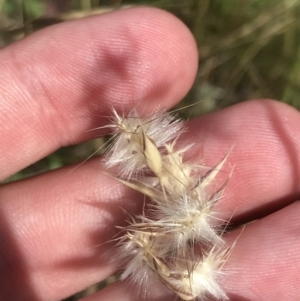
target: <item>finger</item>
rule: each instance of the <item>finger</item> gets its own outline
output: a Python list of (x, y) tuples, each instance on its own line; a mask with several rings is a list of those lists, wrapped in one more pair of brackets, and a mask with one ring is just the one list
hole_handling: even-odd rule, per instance
[[(243, 231), (237, 230), (228, 235), (227, 239), (230, 245), (236, 240), (236, 245), (235, 245), (227, 263), (223, 270), (224, 275), (221, 283), (231, 301), (258, 301), (271, 300), (275, 301), (288, 300), (298, 300), (300, 295), (299, 280), (300, 256), (298, 251), (300, 247), (299, 230), (300, 232), (300, 222), (299, 218), (300, 210), (300, 202), (297, 202), (259, 221), (248, 225)], [(118, 282), (93, 295), (83, 299), (81, 301), (112, 300), (117, 300), (136, 301), (141, 299), (136, 290), (129, 289), (128, 283), (122, 282)], [(174, 300), (175, 296), (165, 291), (161, 291), (151, 288), (148, 292), (148, 296), (147, 300), (152, 301)]]
[(189, 157), (198, 162), (204, 161), (206, 165), (213, 166), (233, 147), (227, 160), (227, 166), (221, 172), (221, 180), (214, 185), (220, 186), (232, 171), (227, 188), (216, 209), (225, 213), (225, 218), (231, 217), (234, 213), (234, 219), (243, 223), (272, 213), (298, 199), (300, 188), (300, 136), (298, 130), (300, 126), (300, 115), (298, 111), (284, 104), (273, 101), (266, 100), (264, 101), (250, 101), (233, 106), (221, 111), (198, 119), (191, 122), (184, 143), (199, 141), (199, 145), (191, 150)]
[(143, 198), (136, 202), (136, 194), (109, 177), (101, 173), (99, 160), (94, 159), (74, 171), (70, 168), (59, 170), (17, 183), (13, 183), (3, 186), (0, 191), (1, 206), (0, 213), (0, 235), (1, 239), (0, 250), (0, 279), (1, 283), (0, 294), (5, 300), (18, 300), (18, 296), (22, 296), (22, 300), (60, 300), (84, 288), (105, 278), (116, 270), (116, 263), (113, 259), (112, 241), (118, 231), (114, 226), (123, 224), (126, 217), (124, 210), (133, 214), (143, 205)]
[(45, 156), (60, 147), (76, 143), (100, 133), (86, 131), (104, 124), (102, 116), (107, 116), (112, 104), (119, 111), (135, 105), (144, 113), (151, 112), (159, 106), (166, 108), (174, 105), (187, 93), (195, 77), (197, 66), (197, 49), (192, 35), (180, 21), (170, 14), (154, 8), (133, 8), (56, 25), (40, 31), (0, 51), (0, 85), (2, 89), (0, 97), (0, 128), (1, 156), (0, 177), (4, 178)]
[[(228, 275), (224, 277), (225, 286), (231, 301), (248, 300), (272, 300), (276, 301), (287, 300), (299, 300), (300, 290), (299, 284), (300, 280), (299, 272), (300, 266), (300, 253), (299, 255), (300, 241), (299, 237), (300, 225), (299, 215), (300, 213), (300, 202), (296, 202), (291, 205), (269, 216), (251, 224), (247, 225), (238, 239), (227, 264), (225, 268), (228, 272)], [(237, 230), (228, 235), (230, 243), (235, 240), (241, 231)]]
[[(2, 228), (12, 232), (10, 236), (14, 237), (18, 246), (22, 246), (22, 251), (17, 248), (13, 247), (16, 251), (6, 251), (6, 258), (13, 253), (23, 262), (28, 263), (28, 269), (32, 279), (32, 286), (40, 288), (41, 292), (46, 291), (46, 295), (54, 298), (68, 295), (95, 282), (99, 281), (115, 271), (116, 265), (98, 254), (106, 254), (110, 245), (102, 244), (110, 240), (114, 231), (114, 225), (120, 225), (124, 219), (123, 207), (128, 213), (134, 213), (134, 206), (141, 207), (143, 199), (135, 199), (129, 190), (122, 188), (117, 184), (101, 174), (101, 165), (92, 161), (69, 174), (65, 169), (46, 174), (41, 177), (32, 179), (2, 187), (0, 191), (3, 211), (6, 221)], [(287, 129), (291, 133), (297, 131), (297, 122), (293, 121), (294, 111), (275, 102), (262, 103), (258, 102), (248, 102), (224, 111), (226, 123), (219, 125), (224, 132), (233, 133), (232, 128), (226, 129), (228, 117), (237, 121), (241, 113), (246, 108), (249, 113), (243, 115), (244, 120), (251, 120), (255, 123), (263, 118), (262, 111), (262, 105), (268, 105), (281, 112), (282, 117), (291, 121)], [(242, 156), (238, 153), (233, 153), (238, 149), (242, 149), (242, 144), (232, 152), (230, 159), (240, 165), (245, 174), (231, 179), (236, 181), (232, 188), (228, 187), (227, 193), (232, 193), (233, 197), (221, 203), (224, 208), (233, 211), (240, 198), (244, 198), (246, 205), (250, 209), (264, 204), (258, 193), (255, 199), (243, 183), (250, 184), (258, 180), (255, 173), (245, 183), (243, 177), (247, 177), (247, 164), (243, 160), (239, 160)], [(205, 140), (204, 149), (211, 149), (210, 153), (204, 154), (208, 164), (216, 162), (231, 147), (231, 140), (216, 139), (219, 137), (211, 135)], [(261, 131), (254, 132), (254, 128), (248, 132), (243, 129), (244, 141), (250, 142), (253, 134), (263, 144), (267, 136), (266, 144), (261, 146), (263, 150), (275, 151), (280, 155), (276, 147), (280, 140), (275, 138), (276, 143), (269, 143), (274, 139), (271, 134), (260, 137)], [(267, 168), (272, 170), (277, 168), (273, 161), (268, 162), (265, 158), (265, 152), (253, 155), (254, 162), (264, 159)], [(282, 186), (283, 192), (279, 190), (271, 195), (274, 199), (291, 193), (290, 186)], [(6, 279), (13, 279), (19, 268), (18, 264), (4, 273)], [(202, 119), (191, 122), (191, 127), (200, 125), (209, 130), (208, 122), (202, 124)], [(203, 118), (214, 124), (214, 116), (219, 116), (214, 114)], [(200, 158), (201, 145), (198, 145), (194, 159)], [(186, 135), (186, 143), (195, 138), (199, 133), (195, 132), (194, 136)], [(275, 162), (281, 166), (285, 156), (279, 156)], [(272, 205), (272, 198), (265, 198), (266, 203)], [(235, 137), (232, 141), (236, 141), (241, 133), (237, 131)], [(59, 263), (69, 262), (68, 269)], [(86, 233), (95, 233), (89, 240)], [(48, 258), (48, 263), (43, 264), (44, 258)], [(260, 178), (268, 183), (270, 179)], [(2, 244), (8, 248), (11, 243)], [(242, 187), (241, 189), (231, 190), (235, 187)], [(281, 170), (286, 176), (287, 170)], [(247, 192), (248, 198), (242, 195)], [(80, 277), (81, 273), (88, 276)], [(90, 202), (96, 206), (89, 206)]]

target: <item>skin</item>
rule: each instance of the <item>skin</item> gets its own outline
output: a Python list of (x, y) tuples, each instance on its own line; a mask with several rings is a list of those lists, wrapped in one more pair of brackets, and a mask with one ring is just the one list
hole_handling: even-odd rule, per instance
[[(0, 138), (1, 142), (0, 177), (4, 179), (63, 146), (74, 144), (99, 136), (99, 132), (87, 130), (104, 125), (112, 104), (118, 110), (137, 106), (144, 113), (150, 113), (159, 106), (167, 109), (175, 105), (188, 91), (194, 80), (198, 63), (197, 50), (194, 40), (186, 27), (171, 14), (152, 8), (134, 8), (52, 26), (38, 32), (0, 51)], [(216, 113), (190, 121), (188, 131), (181, 138), (184, 143), (199, 141), (188, 156), (213, 166), (234, 146), (222, 175), (225, 179), (235, 167), (225, 194), (216, 209), (236, 225), (258, 219), (241, 230), (237, 229), (225, 235), (228, 243), (236, 242), (225, 268), (228, 273), (222, 283), (231, 300), (241, 301), (260, 300), (298, 300), (300, 295), (300, 255), (299, 250), (300, 206), (298, 201), (300, 172), (300, 114), (285, 104), (270, 100), (253, 100), (236, 105)], [(101, 159), (92, 159), (76, 169), (68, 167), (0, 187), (0, 300), (60, 300), (105, 278), (116, 271), (116, 265), (111, 260), (113, 244), (107, 242), (116, 232), (115, 226), (124, 223), (124, 210), (133, 213), (138, 211), (141, 203), (136, 194), (104, 174)], [(116, 283), (82, 300), (138, 300), (125, 283)], [(167, 300), (154, 293), (149, 295), (149, 300)]]

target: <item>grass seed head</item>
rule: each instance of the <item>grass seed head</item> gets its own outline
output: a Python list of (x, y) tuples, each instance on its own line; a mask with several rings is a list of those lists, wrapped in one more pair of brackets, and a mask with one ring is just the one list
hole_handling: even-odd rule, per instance
[[(107, 153), (108, 158), (107, 167), (117, 166), (119, 170), (118, 180), (129, 187), (146, 195), (152, 202), (148, 211), (131, 220), (128, 226), (122, 228), (125, 233), (119, 244), (119, 257), (124, 263), (124, 270), (121, 279), (129, 279), (145, 291), (150, 279), (158, 279), (167, 287), (183, 300), (204, 300), (208, 295), (218, 299), (226, 299), (226, 295), (222, 290), (218, 282), (221, 274), (221, 268), (226, 258), (226, 253), (218, 251), (224, 244), (220, 232), (221, 222), (215, 217), (214, 206), (222, 195), (227, 183), (214, 192), (211, 185), (226, 162), (228, 155), (223, 158), (218, 164), (203, 175), (203, 169), (195, 164), (184, 161), (184, 155), (191, 145), (175, 149), (175, 145), (183, 128), (183, 123), (171, 114), (155, 114), (141, 118), (135, 108), (125, 116), (121, 116), (114, 109), (111, 128), (116, 136), (114, 143)], [(201, 249), (200, 255), (195, 256), (195, 246)]]

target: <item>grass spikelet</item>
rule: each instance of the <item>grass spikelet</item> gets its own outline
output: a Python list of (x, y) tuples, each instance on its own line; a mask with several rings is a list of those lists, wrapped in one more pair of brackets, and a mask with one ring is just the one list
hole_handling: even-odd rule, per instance
[(179, 136), (183, 130), (183, 122), (170, 113), (140, 117), (136, 109), (132, 109), (127, 115), (120, 115), (113, 109), (112, 124), (107, 127), (112, 129), (115, 136), (115, 141), (107, 153), (107, 167), (117, 166), (118, 170), (117, 180), (131, 188), (142, 193), (149, 198), (148, 211), (132, 219), (126, 227), (122, 227), (124, 234), (119, 243), (119, 258), (123, 263), (121, 280), (130, 279), (145, 293), (149, 284), (154, 279), (158, 280), (183, 300), (205, 300), (208, 296), (224, 301), (227, 297), (219, 285), (219, 278), (222, 273), (221, 269), (228, 256), (228, 252), (220, 233), (224, 233), (223, 227), (226, 223), (218, 219), (214, 209), (215, 205), (221, 197), (228, 183), (228, 180), (216, 190), (212, 189), (212, 184), (227, 160), (229, 153), (215, 166), (207, 171), (207, 167), (199, 166), (191, 162), (185, 162), (184, 154), (192, 145), (177, 148), (176, 144)]
[(187, 195), (175, 202), (171, 204), (160, 204), (158, 208), (159, 218), (159, 223), (164, 226), (168, 233), (172, 233), (172, 239), (173, 248), (181, 246), (187, 247), (188, 244), (201, 242), (203, 244), (217, 244), (222, 242), (221, 237), (217, 235), (217, 224), (215, 220), (212, 224), (213, 215), (212, 202), (209, 202), (204, 205), (193, 200)]
[(163, 164), (164, 168), (162, 173), (159, 179), (160, 183), (164, 188), (167, 191), (174, 194), (182, 194), (190, 189), (195, 183), (191, 177), (192, 171), (196, 168), (192, 164), (184, 163), (183, 158), (184, 153), (191, 147), (191, 145), (184, 147), (186, 148), (180, 149), (175, 151), (174, 148), (176, 140), (173, 143), (165, 145), (166, 151), (167, 152), (163, 157)]
[(196, 300), (194, 299), (204, 300), (212, 296), (218, 300), (227, 300), (228, 298), (221, 288), (219, 282), (222, 275), (221, 269), (227, 258), (227, 250), (220, 252), (214, 248), (209, 253), (204, 255), (199, 259), (194, 258), (191, 260), (182, 259), (180, 258), (176, 260), (173, 269), (170, 270), (170, 276), (163, 279), (164, 284), (168, 287), (184, 300)]
[[(158, 165), (156, 156), (158, 155), (157, 149), (163, 146), (167, 143), (172, 140), (182, 131), (183, 125), (182, 121), (177, 119), (174, 115), (168, 113), (164, 114), (154, 114), (150, 116), (142, 118), (139, 115), (136, 109), (132, 109), (127, 116), (121, 116), (113, 109), (113, 113), (112, 124), (108, 126), (112, 129), (113, 133), (116, 137), (112, 147), (108, 150), (106, 166), (110, 167), (117, 166), (119, 169), (119, 176), (126, 179), (130, 179), (132, 175), (140, 172), (144, 169), (153, 167), (155, 173), (155, 166)], [(149, 162), (151, 161), (154, 166), (149, 166)]]

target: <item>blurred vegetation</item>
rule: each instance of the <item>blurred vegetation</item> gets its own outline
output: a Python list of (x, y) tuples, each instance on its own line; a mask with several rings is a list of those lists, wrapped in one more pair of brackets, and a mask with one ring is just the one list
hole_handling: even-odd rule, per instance
[[(188, 108), (182, 111), (183, 117), (194, 116), (210, 112), (247, 99), (258, 98), (271, 98), (283, 101), (300, 109), (300, 1), (296, 0), (157, 0), (150, 1), (134, 0), (129, 1), (111, 0), (0, 0), (0, 47), (3, 47), (39, 29), (52, 24), (82, 17), (92, 14), (101, 13), (121, 8), (125, 6), (146, 5), (156, 6), (169, 11), (177, 16), (190, 28), (198, 44), (201, 61), (199, 65), (199, 71), (193, 88), (178, 107), (196, 103), (192, 108)], [(39, 172), (84, 160), (98, 148), (103, 141), (95, 140), (76, 146), (65, 148), (60, 150), (14, 176), (10, 180), (15, 180)]]

